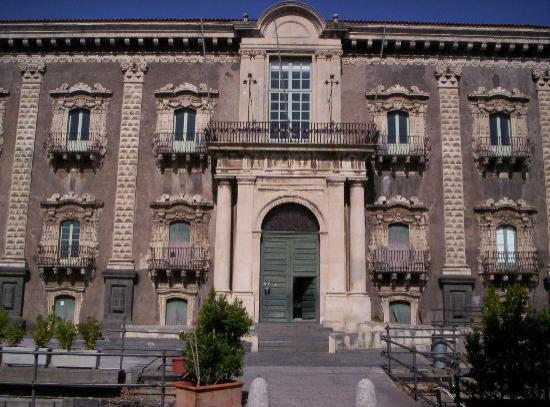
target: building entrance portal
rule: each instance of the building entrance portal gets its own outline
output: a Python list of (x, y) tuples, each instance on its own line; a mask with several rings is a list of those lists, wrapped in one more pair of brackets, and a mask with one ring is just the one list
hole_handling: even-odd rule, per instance
[(296, 320), (319, 320), (319, 226), (315, 217), (307, 208), (297, 204), (283, 204), (272, 209), (266, 216), (262, 225), (260, 293), (260, 321), (286, 322)]

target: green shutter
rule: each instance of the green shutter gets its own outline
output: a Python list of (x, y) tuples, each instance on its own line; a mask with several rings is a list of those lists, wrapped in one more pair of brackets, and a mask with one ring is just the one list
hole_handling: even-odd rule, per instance
[(74, 317), (75, 301), (73, 297), (67, 296), (60, 296), (55, 298), (54, 311), (55, 315), (60, 318), (67, 321), (74, 321)]
[(390, 303), (390, 322), (394, 323), (409, 324), (411, 323), (411, 310), (410, 303), (405, 301), (394, 301)]
[(187, 325), (187, 301), (180, 299), (169, 299), (166, 304), (166, 312), (165, 325), (171, 326), (176, 325)]

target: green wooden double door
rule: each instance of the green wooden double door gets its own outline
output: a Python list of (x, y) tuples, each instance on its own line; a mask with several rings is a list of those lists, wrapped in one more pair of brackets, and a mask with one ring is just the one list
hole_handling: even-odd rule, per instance
[(318, 320), (319, 316), (319, 237), (318, 233), (263, 232), (262, 236), (261, 257), (260, 302), (260, 319), (264, 321), (285, 322), (295, 320)]

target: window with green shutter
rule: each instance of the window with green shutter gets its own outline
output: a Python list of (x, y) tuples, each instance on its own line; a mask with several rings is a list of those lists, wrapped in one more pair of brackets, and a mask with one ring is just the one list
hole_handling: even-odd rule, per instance
[(56, 296), (54, 304), (54, 314), (58, 317), (66, 321), (74, 321), (75, 300), (73, 296), (64, 295), (62, 296)]
[(388, 248), (394, 250), (409, 250), (409, 229), (408, 225), (402, 224), (393, 224), (388, 226)]
[(169, 243), (170, 247), (184, 247), (190, 245), (190, 227), (189, 223), (185, 222), (171, 222), (169, 230)]
[(411, 324), (411, 307), (409, 302), (400, 300), (398, 301), (391, 301), (389, 306), (390, 316), (390, 323)]
[(180, 325), (187, 325), (187, 301), (180, 299), (168, 299), (166, 303), (166, 310), (165, 325), (169, 326)]

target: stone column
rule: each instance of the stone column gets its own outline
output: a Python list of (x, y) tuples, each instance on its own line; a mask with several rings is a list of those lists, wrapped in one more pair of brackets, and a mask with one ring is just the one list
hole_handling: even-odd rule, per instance
[(364, 293), (366, 290), (366, 231), (365, 216), (364, 193), (364, 180), (354, 179), (350, 179), (350, 223), (349, 227), (350, 243), (350, 292), (355, 293)]
[[(445, 310), (468, 307), (471, 303), (471, 293), (474, 280), (471, 276), (471, 272), (466, 262), (464, 214), (464, 204), (461, 139), (458, 83), (461, 73), (461, 67), (453, 65), (436, 66), (435, 75), (438, 83), (440, 110), (442, 157), (444, 220), (445, 242), (445, 261), (440, 282), (443, 288), (443, 301)], [(450, 319), (446, 314), (445, 320)]]
[(217, 177), (218, 185), (216, 211), (216, 227), (215, 248), (214, 271), (214, 287), (217, 293), (222, 294), (227, 294), (231, 292), (230, 283), (231, 240), (232, 214), (231, 183), (229, 178), (225, 178)]
[(242, 299), (252, 319), (254, 316), (254, 302), (252, 286), (252, 239), (253, 219), (251, 215), (253, 213), (254, 197), (254, 190), (255, 176), (237, 176), (237, 189), (236, 232), (234, 250), (233, 285), (233, 296)]
[(133, 241), (137, 175), (138, 165), (141, 111), (144, 76), (147, 70), (147, 65), (144, 61), (136, 60), (130, 60), (121, 64), (124, 80), (118, 160), (117, 180), (112, 247), (112, 253), (104, 275), (106, 285), (105, 290), (105, 320), (116, 320), (121, 319), (125, 316), (131, 319), (133, 298), (133, 282), (136, 274), (133, 257)]
[[(537, 68), (533, 72), (533, 79), (535, 80), (538, 96), (540, 127), (540, 131), (542, 142), (542, 148), (543, 164), (545, 188), (547, 225), (549, 244), (550, 242), (550, 69)], [(548, 290), (550, 286), (550, 264), (544, 279), (546, 289)]]
[(0, 305), (4, 307), (12, 317), (20, 316), (22, 312), (24, 285), (26, 270), (25, 252), (28, 208), (30, 198), (31, 180), (41, 83), (46, 67), (42, 61), (29, 60), (19, 65), (22, 77), (19, 111), (15, 139), (15, 150), (11, 178), (11, 186), (9, 194), (9, 204), (5, 240), (5, 247), (4, 254), (0, 261)]

